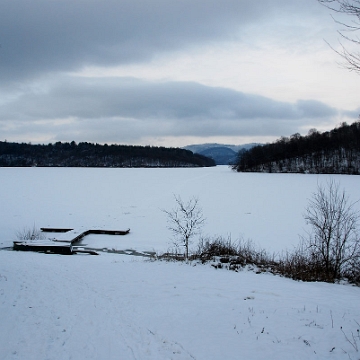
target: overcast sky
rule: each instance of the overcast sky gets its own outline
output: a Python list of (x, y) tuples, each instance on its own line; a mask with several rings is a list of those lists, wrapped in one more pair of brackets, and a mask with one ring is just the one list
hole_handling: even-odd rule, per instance
[(332, 128), (344, 121), (351, 123), (359, 118), (360, 110), (360, 76), (340, 67), (341, 60), (328, 44), (339, 49), (339, 25), (333, 21), (330, 11), (313, 0), (32, 0), (0, 0), (0, 141), (43, 143), (65, 141), (175, 146), (213, 142), (232, 144), (272, 141), (298, 132), (304, 135), (313, 127), (321, 131)]

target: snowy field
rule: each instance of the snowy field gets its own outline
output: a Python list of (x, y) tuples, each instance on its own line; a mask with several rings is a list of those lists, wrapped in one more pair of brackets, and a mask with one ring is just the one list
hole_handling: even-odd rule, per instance
[[(0, 251), (0, 359), (281, 359), (360, 359), (360, 289), (349, 285), (336, 285), (320, 283), (301, 283), (268, 274), (258, 275), (250, 271), (233, 272), (213, 269), (208, 265), (191, 266), (184, 264), (154, 262), (138, 257), (103, 253), (99, 256), (80, 255), (66, 256), (5, 251)], [(260, 246), (274, 252), (290, 249), (299, 242), (299, 234), (304, 234), (305, 224), (302, 215), (308, 199), (319, 183), (324, 184), (331, 177), (322, 175), (238, 174), (225, 167), (199, 169), (150, 169), (0, 168), (1, 198), (0, 247), (11, 246), (16, 232), (26, 227), (62, 227), (79, 229), (98, 228), (119, 230), (131, 228), (130, 234), (125, 236), (92, 235), (84, 239), (87, 243), (120, 250), (165, 251), (171, 246), (171, 233), (167, 230), (166, 217), (161, 209), (170, 210), (174, 205), (174, 194), (186, 199), (192, 196), (198, 197), (206, 220), (203, 235), (231, 235), (232, 239), (251, 239)], [(346, 190), (352, 201), (360, 199), (359, 176), (333, 176)]]

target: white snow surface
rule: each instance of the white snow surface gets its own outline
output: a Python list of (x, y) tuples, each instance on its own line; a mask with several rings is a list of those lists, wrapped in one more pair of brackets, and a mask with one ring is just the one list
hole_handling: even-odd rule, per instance
[[(149, 261), (145, 258), (101, 252), (100, 256), (80, 255), (66, 256), (1, 250), (0, 255), (0, 359), (255, 359), (360, 359), (360, 288), (346, 284), (302, 283), (269, 274), (260, 274), (247, 270), (237, 272), (215, 269), (208, 265)], [(309, 198), (319, 182), (326, 183), (330, 176), (283, 174), (238, 174), (225, 167), (200, 169), (96, 169), (56, 168), (0, 168), (1, 225), (0, 247), (11, 246), (16, 232), (27, 227), (63, 227), (81, 230), (101, 228), (112, 230), (131, 229), (130, 235), (121, 236), (90, 235), (84, 239), (84, 243), (121, 250), (164, 251), (171, 245), (171, 233), (167, 230), (166, 215), (160, 210), (174, 207), (174, 194), (186, 198), (197, 196), (207, 221), (203, 231), (204, 235), (230, 235), (234, 241), (239, 238), (250, 239), (270, 251), (280, 252), (297, 244), (306, 229), (302, 214)], [(353, 202), (360, 198), (359, 176), (331, 176), (345, 189)]]

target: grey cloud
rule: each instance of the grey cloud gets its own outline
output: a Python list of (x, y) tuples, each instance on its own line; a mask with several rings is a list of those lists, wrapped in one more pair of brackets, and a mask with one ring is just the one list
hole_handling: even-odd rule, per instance
[(347, 117), (360, 120), (360, 108), (357, 108), (357, 109), (350, 111), (344, 111), (340, 112), (343, 113), (341, 114)]
[(265, 21), (271, 21), (275, 14), (285, 13), (289, 17), (294, 13), (310, 11), (296, 0), (269, 0), (251, 2), (244, 0), (181, 0), (154, 0), (150, 1), (140, 0), (56, 0), (52, 1), (44, 0), (2, 0), (0, 6), (0, 75), (3, 81), (17, 81), (24, 78), (36, 77), (41, 73), (76, 70), (86, 65), (113, 65), (139, 61), (147, 61), (157, 52), (170, 51), (201, 43), (231, 38), (246, 26), (261, 27)]
[(300, 114), (300, 116), (308, 117), (309, 115), (313, 118), (324, 117), (330, 117), (336, 115), (337, 111), (336, 112), (334, 108), (332, 108), (325, 104), (320, 102), (321, 101), (309, 100), (298, 100), (296, 104), (298, 110)]
[[(153, 82), (130, 78), (104, 78), (62, 77), (58, 80), (38, 88), (34, 91), (24, 93), (0, 107), (0, 125), (4, 131), (8, 124), (13, 124), (15, 131), (29, 131), (29, 127), (35, 132), (44, 133), (49, 132), (58, 137), (64, 137), (77, 140), (81, 137), (90, 138), (94, 141), (99, 141), (103, 138), (113, 142), (121, 133), (122, 139), (133, 139), (135, 135), (139, 137), (150, 136), (198, 136), (267, 135), (290, 134), (298, 131), (299, 126), (317, 120), (328, 120), (337, 115), (339, 111), (320, 102), (309, 100), (302, 100), (295, 103), (280, 102), (264, 97), (223, 88), (215, 88), (189, 82)], [(66, 124), (58, 124), (58, 119), (70, 119)]]
[(36, 91), (25, 93), (19, 97), (0, 108), (0, 114), (3, 119), (29, 118), (33, 120), (40, 119), (53, 119), (73, 117), (80, 118), (92, 118), (115, 117), (139, 119), (174, 119), (178, 120), (207, 119), (221, 120), (262, 119), (297, 119), (327, 117), (336, 115), (337, 111), (323, 103), (311, 100), (301, 100), (294, 104), (276, 101), (265, 97), (236, 91), (231, 89), (210, 87), (192, 82), (152, 82), (129, 78), (104, 78), (62, 77), (60, 81), (52, 84), (46, 92)]

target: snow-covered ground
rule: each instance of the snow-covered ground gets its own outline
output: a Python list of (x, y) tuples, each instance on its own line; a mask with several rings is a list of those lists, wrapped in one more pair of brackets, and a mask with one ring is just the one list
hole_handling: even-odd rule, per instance
[[(214, 269), (208, 265), (191, 266), (177, 263), (154, 262), (138, 257), (103, 253), (99, 256), (80, 255), (66, 256), (5, 251), (0, 251), (0, 359), (273, 359), (360, 359), (360, 289), (349, 285), (336, 285), (320, 283), (301, 283), (268, 274), (258, 275), (250, 271), (234, 272)], [(11, 246), (16, 232), (26, 227), (58, 227), (120, 229), (132, 228), (130, 234), (125, 236), (91, 235), (83, 241), (109, 248), (164, 251), (169, 247), (171, 235), (166, 227), (166, 215), (160, 210), (174, 207), (174, 194), (187, 198), (197, 195), (207, 221), (203, 231), (204, 235), (221, 235), (254, 240), (261, 247), (278, 252), (298, 244), (298, 235), (304, 233), (305, 226), (302, 215), (308, 199), (319, 183), (324, 183), (330, 176), (261, 174), (238, 174), (225, 167), (202, 169), (88, 169), (0, 168), (1, 198), (0, 247)], [(333, 176), (346, 190), (352, 201), (360, 198), (359, 176)]]

